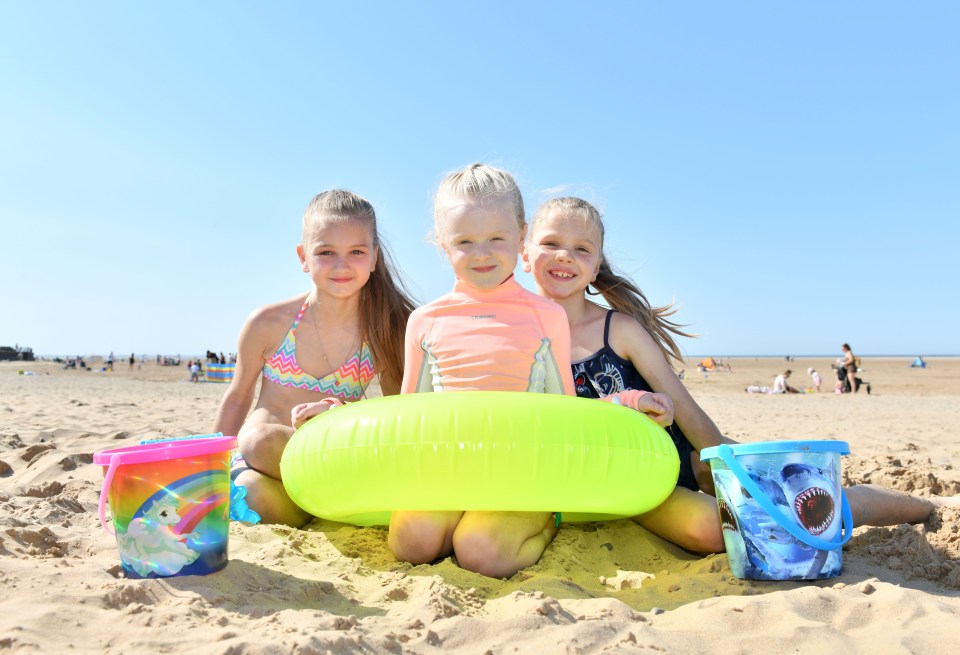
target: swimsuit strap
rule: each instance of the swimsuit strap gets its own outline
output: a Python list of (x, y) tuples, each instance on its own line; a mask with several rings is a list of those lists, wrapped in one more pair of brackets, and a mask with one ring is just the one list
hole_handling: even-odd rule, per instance
[(304, 301), (304, 302), (291, 327), (289, 333), (295, 341), (295, 336), (296, 330), (308, 306), (310, 295), (308, 294)]
[(608, 338), (611, 321), (612, 316), (615, 310), (609, 309), (606, 315), (603, 336), (603, 343), (605, 348), (609, 348)]

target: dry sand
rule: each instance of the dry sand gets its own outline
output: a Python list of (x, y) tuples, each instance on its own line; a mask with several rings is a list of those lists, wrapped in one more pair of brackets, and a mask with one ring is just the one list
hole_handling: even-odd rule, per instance
[[(386, 545), (385, 529), (356, 527), (316, 520), (304, 530), (232, 522), (228, 568), (213, 575), (145, 580), (123, 579), (115, 540), (101, 530), (96, 512), (103, 470), (92, 464), (92, 453), (147, 437), (208, 432), (224, 385), (187, 383), (184, 368), (119, 366), (114, 373), (63, 371), (53, 363), (0, 363), (0, 635), (0, 649), (17, 652), (378, 653), (539, 653), (662, 652), (953, 653), (960, 628), (960, 511), (938, 510), (925, 525), (859, 529), (845, 549), (842, 576), (817, 582), (753, 582), (732, 578), (725, 554), (701, 557), (676, 548), (629, 521), (565, 526), (539, 563), (506, 581), (466, 573), (447, 560), (436, 565), (412, 567), (395, 561)], [(730, 359), (734, 370), (702, 374), (688, 362), (686, 386), (727, 435), (741, 441), (784, 439), (844, 439), (854, 452), (843, 460), (845, 483), (871, 482), (922, 495), (960, 494), (960, 359), (930, 359), (928, 370), (909, 369), (910, 358), (864, 358), (862, 377), (872, 383), (873, 394), (834, 395), (830, 359)], [(770, 385), (777, 372), (791, 367), (795, 386), (809, 385), (806, 367), (815, 366), (824, 377), (825, 393), (778, 396), (746, 394), (747, 384)]]

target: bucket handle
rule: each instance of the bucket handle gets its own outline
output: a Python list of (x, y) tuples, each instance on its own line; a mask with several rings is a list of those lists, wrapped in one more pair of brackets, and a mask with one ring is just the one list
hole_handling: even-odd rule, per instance
[(99, 500), (99, 518), (102, 528), (111, 535), (115, 535), (115, 532), (106, 519), (105, 512), (109, 490), (117, 469), (121, 462), (120, 454), (113, 454), (110, 458), (110, 462), (101, 490)]
[(851, 510), (845, 492), (841, 489), (841, 506), (842, 528), (841, 540), (835, 541), (830, 541), (814, 536), (791, 521), (787, 521), (782, 512), (777, 509), (737, 460), (733, 450), (729, 445), (724, 444), (717, 447), (718, 454), (727, 467), (735, 474), (741, 484), (766, 513), (793, 537), (814, 548), (821, 550), (835, 550), (840, 548), (852, 538), (854, 524)]

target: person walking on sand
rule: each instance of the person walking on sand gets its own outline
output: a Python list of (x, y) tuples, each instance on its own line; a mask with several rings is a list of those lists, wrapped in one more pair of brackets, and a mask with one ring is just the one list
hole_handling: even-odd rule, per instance
[(857, 367), (856, 359), (848, 343), (843, 343), (842, 348), (843, 356), (839, 364), (846, 372), (846, 376), (850, 387), (851, 392), (855, 392), (858, 388), (856, 379)]
[(822, 380), (820, 375), (814, 368), (810, 367), (808, 370), (808, 374), (811, 376), (813, 389), (819, 393), (821, 390)]

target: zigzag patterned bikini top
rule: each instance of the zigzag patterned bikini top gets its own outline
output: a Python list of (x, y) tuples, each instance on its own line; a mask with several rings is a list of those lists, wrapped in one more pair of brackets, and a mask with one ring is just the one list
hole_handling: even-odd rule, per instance
[(375, 374), (372, 356), (367, 342), (363, 341), (358, 351), (345, 361), (338, 369), (319, 379), (303, 371), (296, 360), (296, 330), (308, 305), (309, 294), (295, 320), (277, 351), (265, 364), (262, 370), (263, 377), (268, 381), (287, 387), (319, 392), (349, 401), (360, 399)]

